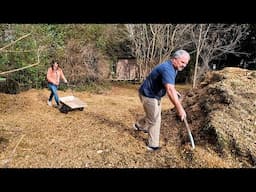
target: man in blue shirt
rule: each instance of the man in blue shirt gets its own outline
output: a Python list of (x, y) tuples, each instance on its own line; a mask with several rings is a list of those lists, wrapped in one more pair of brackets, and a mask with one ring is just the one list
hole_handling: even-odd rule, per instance
[(135, 130), (143, 131), (148, 133), (149, 135), (147, 147), (148, 150), (152, 151), (156, 150), (160, 148), (159, 144), (160, 136), (161, 114), (161, 98), (167, 93), (170, 100), (173, 103), (177, 110), (177, 112), (181, 119), (182, 122), (186, 116), (186, 113), (184, 109), (179, 100), (180, 94), (176, 91), (175, 86), (175, 79), (178, 71), (182, 71), (186, 66), (190, 60), (190, 56), (188, 52), (184, 50), (178, 50), (172, 55), (171, 59), (164, 62), (156, 66), (147, 77), (140, 87), (139, 90), (139, 97), (142, 103), (145, 112), (145, 116), (137, 121), (133, 126)]

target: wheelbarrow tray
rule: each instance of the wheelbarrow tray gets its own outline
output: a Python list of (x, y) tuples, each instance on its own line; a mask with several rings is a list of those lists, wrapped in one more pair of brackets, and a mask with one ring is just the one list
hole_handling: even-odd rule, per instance
[(60, 97), (59, 99), (61, 103), (62, 104), (68, 107), (69, 107), (70, 110), (76, 109), (83, 110), (86, 105), (85, 102), (82, 101), (78, 98), (74, 96), (66, 96), (64, 97)]

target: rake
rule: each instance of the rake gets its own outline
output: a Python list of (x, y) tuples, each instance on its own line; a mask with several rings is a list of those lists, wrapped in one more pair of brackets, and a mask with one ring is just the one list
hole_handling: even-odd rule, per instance
[(187, 119), (185, 116), (184, 121), (184, 122), (188, 132), (190, 141), (192, 146), (192, 149), (196, 148), (195, 147), (194, 140), (190, 129), (187, 121)]

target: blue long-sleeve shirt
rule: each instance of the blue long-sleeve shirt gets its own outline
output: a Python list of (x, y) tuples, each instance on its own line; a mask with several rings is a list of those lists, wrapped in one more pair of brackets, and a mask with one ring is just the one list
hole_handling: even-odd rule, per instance
[(142, 84), (139, 89), (139, 92), (146, 97), (155, 98), (159, 100), (166, 94), (166, 90), (164, 85), (168, 83), (174, 85), (175, 83), (175, 79), (177, 74), (177, 70), (174, 69), (173, 63), (169, 60), (164, 62), (163, 63), (156, 66), (147, 77)]

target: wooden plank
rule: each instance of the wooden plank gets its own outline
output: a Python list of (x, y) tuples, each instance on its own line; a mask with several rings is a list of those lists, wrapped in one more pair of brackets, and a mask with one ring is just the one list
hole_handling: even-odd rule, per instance
[(64, 97), (61, 97), (60, 100), (61, 102), (68, 106), (72, 109), (81, 108), (85, 107), (86, 104), (82, 101), (76, 97), (72, 96), (68, 96)]

